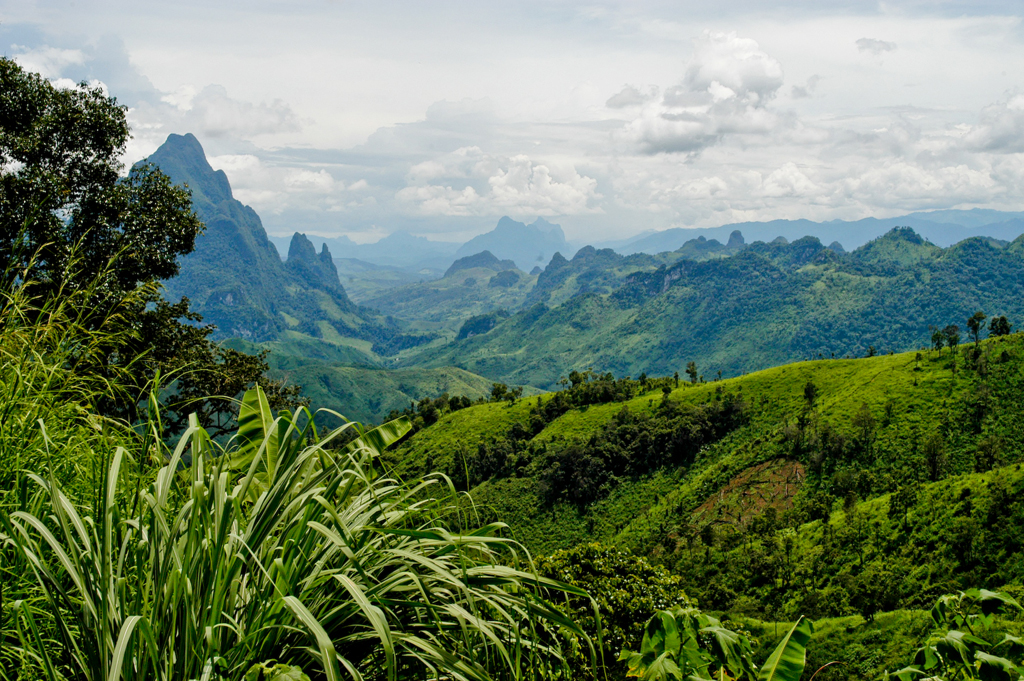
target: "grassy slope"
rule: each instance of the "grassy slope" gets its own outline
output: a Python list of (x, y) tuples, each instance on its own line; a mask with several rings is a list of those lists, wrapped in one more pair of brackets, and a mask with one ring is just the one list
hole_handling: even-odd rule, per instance
[[(978, 378), (962, 369), (952, 374), (947, 350), (943, 355), (907, 353), (852, 360), (827, 360), (796, 363), (714, 383), (680, 386), (671, 398), (696, 403), (713, 399), (718, 389), (741, 393), (752, 406), (752, 422), (703, 451), (691, 470), (665, 469), (644, 477), (622, 479), (607, 497), (586, 508), (542, 502), (534, 476), (488, 481), (474, 489), (474, 500), (508, 522), (517, 536), (533, 549), (546, 552), (586, 540), (612, 541), (647, 553), (652, 550), (667, 522), (681, 514), (688, 514), (747, 467), (791, 454), (781, 436), (783, 427), (803, 409), (803, 385), (812, 380), (821, 392), (815, 407), (819, 418), (848, 433), (853, 414), (865, 403), (878, 421), (884, 424), (886, 405), (892, 402), (890, 423), (879, 427), (874, 448), (878, 471), (918, 466), (915, 451), (923, 437), (949, 419), (955, 407), (977, 390)], [(515, 421), (527, 421), (530, 404), (540, 396), (511, 407), (489, 404), (453, 413), (413, 438), (400, 454), (402, 469), (412, 473), (426, 466), (444, 467), (462, 452), (473, 453), (479, 443), (507, 431)], [(994, 356), (1007, 349), (1013, 360), (992, 370), (1003, 377), (990, 379), (994, 402), (1000, 406), (988, 417), (985, 428), (999, 431), (1005, 438), (1008, 457), (1024, 452), (1024, 432), (1012, 425), (1024, 407), (1011, 391), (1021, 375), (1024, 336), (987, 341), (984, 345)], [(599, 405), (562, 415), (536, 436), (537, 441), (586, 437), (625, 406), (638, 412), (654, 410), (662, 395), (653, 393), (622, 403)], [(974, 435), (952, 430), (947, 447), (951, 470), (969, 469), (975, 445)], [(882, 473), (873, 473), (872, 488), (879, 494), (893, 483)]]
[[(996, 361), (1006, 351), (1009, 361), (992, 364), (983, 380), (962, 368), (952, 373), (949, 353), (907, 353), (862, 359), (801, 362), (719, 382), (677, 388), (671, 398), (696, 403), (713, 398), (719, 389), (742, 393), (753, 407), (752, 422), (704, 451), (691, 469), (665, 469), (634, 479), (623, 479), (605, 498), (585, 508), (543, 502), (534, 476), (486, 481), (471, 491), (478, 508), (508, 523), (517, 537), (540, 554), (593, 539), (623, 546), (666, 563), (688, 580), (687, 592), (698, 595), (709, 580), (733, 587), (740, 596), (727, 607), (769, 650), (787, 626), (748, 618), (744, 612), (764, 619), (769, 609), (779, 614), (807, 613), (817, 620), (807, 662), (811, 671), (831, 661), (842, 662), (820, 674), (822, 681), (875, 678), (906, 665), (931, 628), (928, 609), (937, 595), (973, 585), (1004, 589), (1022, 597), (1019, 561), (998, 551), (971, 564), (950, 544), (949, 535), (969, 526), (970, 516), (992, 516), (992, 491), (1001, 487), (1018, 496), (1023, 488), (1024, 404), (1019, 398), (1024, 381), (1024, 334), (982, 342), (988, 357)], [(821, 391), (811, 419), (848, 433), (854, 413), (865, 403), (879, 422), (870, 470), (872, 491), (848, 513), (837, 501), (826, 524), (820, 520), (796, 525), (792, 558), (797, 576), (783, 587), (780, 579), (730, 574), (726, 566), (749, 565), (751, 545), (719, 546), (698, 566), (673, 536), (680, 522), (732, 522), (741, 524), (765, 506), (740, 504), (741, 497), (757, 496), (785, 509), (800, 486), (783, 495), (778, 472), (785, 467), (806, 479), (805, 467), (793, 459), (780, 433), (804, 408), (803, 388), (810, 379)], [(414, 437), (400, 453), (400, 466), (410, 474), (423, 466), (443, 467), (454, 457), (471, 454), (478, 444), (528, 419), (530, 406), (551, 397), (543, 395), (508, 406), (488, 403), (451, 414)], [(907, 527), (901, 518), (889, 518), (891, 475), (921, 468), (920, 440), (938, 430), (946, 433), (947, 478), (923, 486)], [(881, 613), (871, 623), (855, 613), (842, 586), (864, 566), (893, 566), (914, 608)], [(539, 441), (584, 438), (609, 421), (624, 405), (637, 412), (655, 409), (662, 395), (650, 392), (624, 404), (605, 404), (569, 412), (549, 424), (535, 439)], [(983, 473), (970, 472), (979, 438), (994, 433), (1004, 438), (1003, 466)], [(956, 427), (964, 419), (964, 405), (981, 392), (983, 382), (991, 392), (990, 410), (977, 429)], [(754, 540), (754, 555), (779, 554), (776, 533)], [(833, 596), (839, 602), (809, 612), (808, 587)], [(853, 528), (872, 528), (863, 542), (848, 542)], [(770, 481), (762, 489), (744, 484), (758, 479)], [(1009, 622), (1009, 630), (1021, 632), (1024, 621)], [(1001, 528), (1012, 546), (1014, 527)]]

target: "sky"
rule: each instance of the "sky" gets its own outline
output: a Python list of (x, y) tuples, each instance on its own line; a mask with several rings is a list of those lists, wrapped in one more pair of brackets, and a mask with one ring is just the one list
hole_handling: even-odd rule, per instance
[(134, 133), (124, 160), (130, 164), (152, 153), (171, 133), (194, 133), (213, 165), (227, 173), (236, 197), (256, 209), (271, 235), (304, 232), (370, 242), (400, 229), (437, 240), (462, 241), (492, 228), (503, 214), (528, 222), (539, 216), (562, 225), (570, 241), (601, 241), (674, 227), (709, 227), (746, 220), (886, 218), (920, 210), (978, 207), (1024, 211), (1024, 4), (1017, 2), (691, 2), (369, 2), (282, 0), (152, 2), (0, 0), (0, 51), (65, 88), (82, 81), (99, 82), (126, 107)]

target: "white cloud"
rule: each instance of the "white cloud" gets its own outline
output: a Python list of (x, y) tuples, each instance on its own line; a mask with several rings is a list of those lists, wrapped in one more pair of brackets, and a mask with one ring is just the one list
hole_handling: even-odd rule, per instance
[(274, 100), (270, 103), (255, 104), (229, 97), (225, 87), (218, 85), (211, 85), (203, 88), (192, 98), (183, 123), (209, 137), (231, 136), (245, 138), (267, 134), (296, 131), (300, 129), (298, 117), (287, 104), (279, 99)]
[(411, 185), (397, 191), (396, 198), (415, 212), (424, 215), (471, 216), (497, 215), (510, 212), (549, 216), (589, 214), (602, 211), (597, 203), (601, 196), (596, 190), (596, 179), (580, 175), (572, 166), (555, 171), (548, 165), (532, 161), (528, 156), (520, 154), (509, 158), (500, 158), (485, 154), (477, 146), (459, 149), (448, 155), (413, 166), (407, 177)]
[(606, 101), (605, 106), (612, 109), (618, 109), (632, 107), (642, 105), (656, 98), (660, 92), (658, 86), (650, 86), (644, 91), (635, 86), (626, 84), (622, 90), (612, 96)]
[(793, 85), (791, 91), (791, 97), (794, 99), (808, 98), (814, 94), (821, 79), (819, 75), (815, 74), (808, 78), (805, 85)]
[(819, 188), (792, 162), (787, 162), (781, 167), (771, 173), (764, 181), (762, 190), (765, 197), (809, 197), (816, 194)]
[(725, 134), (762, 134), (771, 132), (777, 125), (780, 118), (766, 107), (783, 84), (783, 71), (780, 63), (762, 50), (756, 41), (730, 33), (706, 32), (697, 44), (680, 83), (667, 89), (661, 99), (645, 106), (638, 117), (626, 126), (625, 135), (647, 153), (670, 152), (697, 152), (720, 141)]
[(25, 70), (40, 73), (44, 78), (57, 79), (67, 67), (73, 65), (82, 65), (85, 61), (85, 55), (82, 50), (56, 48), (45, 45), (33, 48), (16, 44), (11, 46), (15, 52), (13, 58)]
[(1004, 153), (1017, 153), (1024, 152), (1024, 93), (1017, 92), (1000, 101), (985, 107), (982, 111), (980, 125), (969, 128), (964, 138), (965, 143), (971, 150)]
[(343, 181), (335, 179), (325, 168), (285, 167), (268, 165), (255, 155), (248, 154), (209, 156), (210, 166), (226, 172), (235, 198), (258, 209), (278, 212), (290, 208), (317, 206), (325, 210), (342, 211), (353, 199), (353, 192), (365, 191), (369, 186), (362, 178), (347, 187)]
[(897, 43), (864, 37), (857, 40), (856, 45), (860, 52), (867, 52), (875, 56), (879, 56), (886, 52), (896, 51), (897, 47)]

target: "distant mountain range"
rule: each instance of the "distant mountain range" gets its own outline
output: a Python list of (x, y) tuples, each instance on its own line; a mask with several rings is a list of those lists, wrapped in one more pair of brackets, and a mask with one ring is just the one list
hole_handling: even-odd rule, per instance
[[(335, 258), (360, 260), (370, 264), (398, 268), (414, 273), (420, 273), (438, 276), (449, 266), (456, 257), (456, 251), (460, 248), (460, 244), (452, 242), (434, 241), (399, 230), (373, 243), (359, 244), (345, 236), (329, 237), (309, 235), (310, 241), (318, 247), (324, 244), (328, 245)], [(273, 236), (269, 239), (276, 245), (281, 253), (285, 253), (290, 237)]]
[(771, 241), (780, 236), (790, 241), (811, 235), (826, 244), (837, 242), (846, 250), (852, 250), (898, 226), (910, 227), (921, 236), (939, 246), (946, 247), (971, 237), (984, 236), (1011, 241), (1024, 232), (1024, 214), (981, 209), (920, 212), (887, 219), (870, 218), (854, 221), (841, 221), (815, 222), (808, 220), (782, 220), (736, 223), (714, 228), (677, 228), (643, 234), (623, 240), (605, 242), (595, 245), (612, 249), (625, 255), (640, 252), (653, 254), (677, 249), (683, 242), (700, 236), (725, 241), (730, 233), (738, 230), (750, 241)]
[(500, 219), (493, 230), (475, 237), (460, 247), (456, 252), (456, 257), (466, 257), (485, 250), (491, 252), (496, 258), (512, 260), (520, 270), (528, 272), (535, 267), (544, 268), (555, 254), (569, 249), (560, 225), (552, 224), (541, 218), (528, 225), (513, 220), (506, 216)]
[(495, 323), (490, 330), (442, 347), (429, 346), (405, 360), (423, 366), (457, 366), (497, 380), (551, 389), (568, 370), (590, 367), (620, 375), (671, 374), (695, 360), (702, 372), (729, 376), (801, 359), (866, 354), (872, 346), (879, 352), (913, 349), (929, 344), (929, 325), (960, 324), (976, 310), (1009, 317), (1014, 323), (1024, 323), (1024, 235), (1011, 242), (988, 238), (969, 238), (943, 250), (908, 228), (897, 228), (849, 253), (839, 253), (813, 237), (748, 244), (691, 241), (679, 251), (704, 246), (705, 259), (671, 258), (672, 254), (622, 256), (609, 249), (584, 248), (570, 261), (556, 258), (540, 276), (521, 311)]
[[(762, 241), (769, 242), (779, 237), (792, 241), (807, 236), (813, 236), (835, 249), (853, 250), (897, 226), (906, 226), (938, 246), (946, 247), (968, 238), (982, 235), (1009, 242), (1024, 232), (1024, 212), (1006, 212), (984, 209), (919, 212), (887, 219), (869, 218), (853, 221), (782, 220), (736, 223), (713, 228), (678, 228), (645, 233), (624, 239), (591, 243), (596, 249), (608, 248), (622, 255), (637, 253), (655, 254), (677, 250), (685, 243), (702, 237), (726, 243), (733, 232), (741, 232), (748, 242)], [(421, 277), (439, 277), (457, 259), (487, 250), (500, 259), (513, 261), (520, 270), (529, 272), (546, 267), (555, 254), (569, 258), (585, 245), (566, 241), (562, 228), (541, 218), (528, 225), (505, 216), (499, 219), (495, 228), (462, 244), (430, 240), (404, 232), (396, 232), (374, 243), (358, 245), (345, 236), (328, 238), (309, 235), (310, 241), (317, 247), (327, 244), (335, 258), (360, 260), (370, 265), (394, 267)], [(269, 237), (282, 254), (287, 253), (288, 237)]]

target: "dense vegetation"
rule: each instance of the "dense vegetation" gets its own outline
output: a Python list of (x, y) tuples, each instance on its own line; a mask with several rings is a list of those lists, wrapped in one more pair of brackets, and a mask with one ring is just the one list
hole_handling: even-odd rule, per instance
[[(574, 289), (565, 300), (555, 300), (556, 288), (485, 334), (458, 341), (446, 347), (429, 347), (403, 361), (429, 366), (452, 365), (502, 381), (553, 389), (566, 366), (594, 366), (621, 375), (666, 374), (696, 360), (708, 377), (721, 370), (726, 377), (802, 359), (865, 356), (872, 347), (881, 352), (909, 350), (927, 345), (932, 325), (960, 324), (977, 309), (1014, 319), (1024, 318), (1024, 237), (1009, 245), (975, 237), (943, 250), (928, 243), (909, 230), (898, 229), (851, 253), (839, 254), (810, 237), (789, 243), (753, 243), (730, 257), (699, 261), (683, 259), (670, 265), (635, 271), (612, 286)], [(608, 262), (601, 271), (611, 282), (628, 260), (609, 252), (592, 252), (589, 259)], [(545, 279), (557, 279), (564, 266), (554, 262), (541, 275), (531, 297), (548, 290)]]
[[(595, 539), (630, 549), (670, 568), (687, 594), (706, 607), (762, 620), (861, 617), (906, 608), (925, 608), (943, 594), (981, 584), (1016, 592), (1023, 579), (1024, 547), (1017, 531), (1024, 519), (1022, 462), (1024, 410), (1024, 335), (1006, 333), (996, 317), (993, 338), (938, 349), (854, 360), (834, 359), (800, 363), (721, 381), (657, 379), (644, 388), (640, 381), (591, 381), (512, 405), (481, 404), (447, 416), (409, 441), (398, 454), (400, 466), (446, 465), (458, 483), (464, 458), (476, 503), (509, 520), (516, 536), (538, 552), (556, 551)], [(651, 434), (661, 434), (660, 459), (633, 468)], [(581, 386), (630, 386), (576, 403)], [(891, 658), (873, 658), (870, 647), (856, 662), (879, 674)], [(681, 423), (685, 435), (710, 435), (678, 451), (671, 448)], [(666, 414), (687, 415), (674, 422)]]

